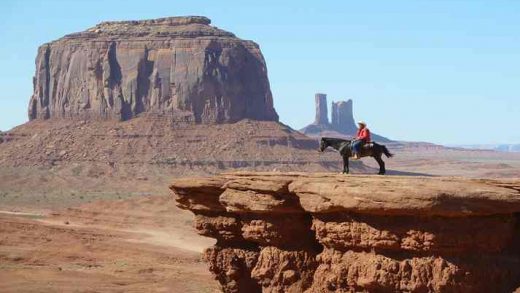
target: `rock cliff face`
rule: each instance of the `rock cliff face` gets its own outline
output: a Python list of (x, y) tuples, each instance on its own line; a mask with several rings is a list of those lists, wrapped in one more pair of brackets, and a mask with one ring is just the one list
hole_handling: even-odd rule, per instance
[(277, 121), (278, 117), (274, 109), (265, 62), (257, 44), (237, 38), (233, 34), (211, 26), (208, 18), (195, 16), (191, 17), (176, 17), (139, 21), (103, 22), (83, 32), (68, 35), (60, 39), (41, 46), (38, 51), (34, 81), (34, 92), (29, 105), (29, 119), (67, 118), (128, 120), (142, 113), (166, 114), (176, 120), (203, 123), (214, 123), (233, 122), (246, 118), (261, 120)]
[(204, 257), (225, 292), (513, 292), (520, 284), (520, 181), (492, 181), (446, 178), (400, 177), (342, 176), (323, 174), (283, 173), (235, 173), (206, 178), (178, 179), (171, 186), (179, 207), (191, 210), (196, 216), (195, 227), (200, 234), (217, 239), (217, 244), (204, 252)]

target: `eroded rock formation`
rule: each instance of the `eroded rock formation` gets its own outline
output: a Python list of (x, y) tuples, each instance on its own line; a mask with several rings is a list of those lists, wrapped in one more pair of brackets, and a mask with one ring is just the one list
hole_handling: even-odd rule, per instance
[(329, 121), (328, 117), (327, 94), (317, 93), (315, 95), (315, 118), (314, 122), (300, 130), (303, 133), (307, 135), (314, 136), (318, 135), (328, 130), (332, 130), (332, 126)]
[(42, 45), (38, 51), (34, 81), (34, 92), (29, 105), (29, 119), (66, 118), (99, 119), (112, 118), (120, 120), (127, 120), (142, 113), (166, 114), (176, 120), (203, 123), (233, 122), (246, 118), (261, 120), (277, 121), (278, 117), (274, 108), (264, 59), (256, 43), (239, 39), (232, 34), (212, 26), (207, 17), (189, 16), (137, 21), (103, 22), (83, 32), (68, 35), (58, 40)]
[(327, 98), (326, 94), (317, 93), (316, 95), (315, 93), (315, 98), (316, 114), (314, 124), (319, 125), (327, 125), (329, 124), (328, 115), (327, 102)]
[(217, 239), (217, 244), (204, 253), (204, 257), (225, 292), (513, 292), (520, 284), (520, 181), (502, 181), (415, 177), (399, 177), (341, 176), (326, 174), (280, 173), (234, 173), (207, 178), (188, 178), (175, 180), (171, 186), (179, 207), (190, 210), (196, 214), (196, 229), (202, 235)]
[[(331, 123), (328, 119), (327, 102), (327, 98), (326, 94), (315, 94), (315, 106), (316, 110), (315, 121), (299, 131), (311, 137), (342, 137), (350, 139), (351, 137), (356, 135), (357, 127), (353, 113), (353, 102), (351, 99), (344, 101), (332, 102), (331, 115)], [(391, 142), (388, 138), (372, 133), (372, 138), (377, 141), (382, 142)]]
[(356, 124), (354, 121), (353, 112), (353, 103), (351, 99), (346, 101), (332, 102), (332, 128), (341, 133), (350, 134), (355, 133), (357, 129)]

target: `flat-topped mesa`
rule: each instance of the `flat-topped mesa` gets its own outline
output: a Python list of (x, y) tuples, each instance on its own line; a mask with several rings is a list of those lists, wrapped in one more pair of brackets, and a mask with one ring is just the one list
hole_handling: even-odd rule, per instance
[(170, 188), (174, 192), (178, 206), (192, 211), (196, 216), (195, 227), (200, 234), (217, 239), (217, 244), (204, 252), (204, 257), (225, 292), (511, 292), (520, 286), (520, 180), (478, 180), (432, 177), (384, 177), (297, 173), (230, 173), (208, 178), (187, 178), (175, 180)]
[(176, 17), (167, 17), (154, 19), (140, 20), (116, 21), (106, 21), (102, 22), (96, 26), (100, 28), (113, 25), (167, 25), (174, 26), (178, 25), (199, 24), (207, 25), (211, 24), (211, 20), (209, 18), (202, 16), (178, 16)]
[(270, 121), (278, 121), (278, 116), (274, 108), (265, 62), (257, 43), (237, 38), (234, 34), (211, 26), (208, 18), (200, 16), (188, 16), (136, 21), (114, 21), (101, 23), (85, 31), (68, 35), (60, 39), (41, 46), (38, 51), (34, 81), (34, 92), (29, 103), (29, 119), (69, 118), (92, 119), (110, 119), (127, 120), (144, 113), (150, 113), (168, 117), (175, 121), (202, 123), (225, 123), (248, 119)]
[[(188, 16), (186, 17), (173, 17), (145, 20), (115, 21), (108, 21), (99, 23), (94, 27), (82, 32), (68, 34), (62, 38), (69, 40), (74, 39), (83, 40), (88, 39), (100, 41), (103, 40), (117, 40), (123, 38), (132, 38), (136, 40), (146, 40), (170, 38), (186, 38), (207, 37), (236, 38), (234, 34), (217, 28), (210, 25), (211, 21), (209, 18), (201, 16)], [(250, 41), (250, 45), (257, 46), (257, 45)]]

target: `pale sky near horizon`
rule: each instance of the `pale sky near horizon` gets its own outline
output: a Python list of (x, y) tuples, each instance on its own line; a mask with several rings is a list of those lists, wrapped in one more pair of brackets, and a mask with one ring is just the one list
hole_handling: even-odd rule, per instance
[(102, 21), (109, 20), (141, 19), (185, 15), (203, 15), (211, 18), (213, 25), (232, 32), (241, 38), (253, 40), (259, 44), (266, 60), (276, 109), (282, 122), (298, 130), (313, 121), (314, 115), (314, 92), (328, 93), (329, 104), (332, 100), (354, 99), (354, 117), (367, 121), (372, 131), (396, 140), (425, 141), (443, 144), (469, 144), (520, 143), (520, 1), (491, 0), (383, 1), (256, 1), (252, 4), (240, 1), (76, 0), (19, 1), (2, 0), (0, 7), (0, 130), (7, 130), (27, 120), (27, 104), (32, 91), (32, 79), (35, 69), (34, 61), (38, 46), (72, 32), (82, 31)]

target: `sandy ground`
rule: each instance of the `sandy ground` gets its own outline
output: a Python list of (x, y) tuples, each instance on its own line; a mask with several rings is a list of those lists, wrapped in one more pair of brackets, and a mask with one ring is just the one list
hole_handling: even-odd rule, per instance
[[(383, 158), (387, 163), (387, 168), (390, 169), (389, 174), (393, 174), (397, 171), (405, 173), (427, 174), (437, 176), (448, 176), (478, 178), (520, 178), (520, 153), (510, 153), (490, 151), (451, 149), (446, 148), (442, 149), (431, 148), (430, 150), (423, 147), (420, 149), (407, 148), (399, 150), (392, 150), (396, 155), (392, 158)], [(367, 158), (362, 160), (367, 166), (376, 167), (377, 163), (372, 159)]]
[(213, 244), (213, 240), (197, 236), (191, 228), (191, 214), (176, 208), (169, 196), (156, 196), (154, 197), (138, 197), (124, 200), (102, 201), (64, 209), (50, 214), (44, 214), (0, 211), (0, 292), (218, 292), (218, 285), (211, 276), (205, 263), (200, 261), (200, 251)]
[[(192, 226), (193, 215), (177, 208), (167, 188), (171, 176), (166, 176), (160, 172), (148, 173), (147, 178), (101, 175), (90, 172), (71, 175), (58, 169), (46, 169), (34, 167), (0, 167), (0, 292), (218, 292), (218, 285), (200, 258), (200, 252), (213, 244), (213, 240), (196, 235)], [(389, 174), (426, 174), (471, 177), (520, 178), (520, 155), (494, 152), (406, 148), (392, 150), (397, 156), (386, 160)], [(364, 158), (363, 163), (376, 168), (373, 159)], [(357, 170), (353, 173), (374, 172), (373, 168), (367, 171)]]

